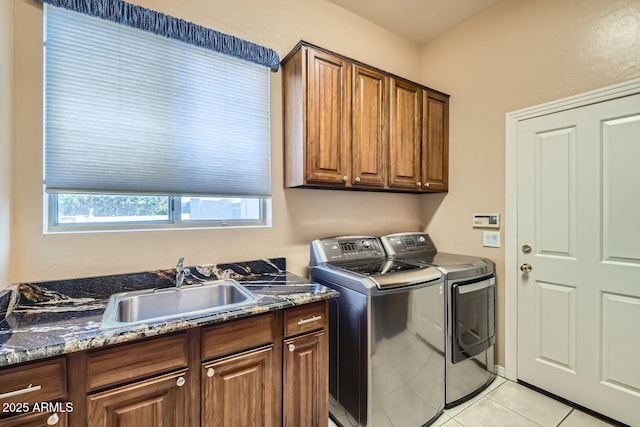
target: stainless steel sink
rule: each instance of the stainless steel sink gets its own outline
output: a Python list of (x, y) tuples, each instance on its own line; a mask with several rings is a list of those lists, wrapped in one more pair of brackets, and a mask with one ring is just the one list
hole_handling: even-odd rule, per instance
[(207, 282), (200, 285), (191, 285), (178, 288), (171, 288), (126, 292), (115, 294), (111, 296), (102, 320), (101, 328), (111, 328), (172, 319), (182, 317), (197, 317), (223, 311), (228, 311), (255, 303), (260, 298), (234, 280), (229, 279)]

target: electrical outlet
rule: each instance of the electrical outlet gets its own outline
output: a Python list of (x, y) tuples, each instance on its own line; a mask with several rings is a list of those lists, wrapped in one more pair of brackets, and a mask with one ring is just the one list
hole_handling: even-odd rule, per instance
[(497, 248), (501, 247), (500, 236), (500, 232), (496, 231), (483, 231), (483, 246), (486, 247), (493, 247)]

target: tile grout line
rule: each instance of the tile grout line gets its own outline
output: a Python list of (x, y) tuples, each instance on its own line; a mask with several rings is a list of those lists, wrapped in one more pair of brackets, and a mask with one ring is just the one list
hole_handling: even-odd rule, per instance
[(544, 427), (543, 425), (532, 419), (523, 414), (520, 413), (506, 405), (500, 402), (490, 398), (487, 394), (485, 397), (497, 404), (518, 415), (530, 421), (539, 426)]
[[(509, 380), (505, 379), (505, 380), (494, 388), (489, 391), (485, 394), (480, 394), (475, 397), (481, 397), (474, 402), (469, 404), (468, 406), (461, 410), (453, 416), (450, 416), (450, 419), (455, 419), (456, 417), (475, 405), (483, 399), (488, 397), (489, 394), (501, 387)], [(456, 422), (458, 422), (457, 419)]]
[(557, 427), (561, 426), (564, 421), (575, 411), (575, 409), (574, 407), (570, 407), (571, 409), (567, 415), (557, 424)]

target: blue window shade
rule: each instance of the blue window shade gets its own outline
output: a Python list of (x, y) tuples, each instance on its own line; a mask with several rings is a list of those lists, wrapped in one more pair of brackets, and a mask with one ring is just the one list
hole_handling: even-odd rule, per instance
[(147, 193), (197, 195), (269, 196), (271, 192), (270, 123), (270, 75), (269, 68), (144, 31), (56, 7), (45, 7), (45, 187), (48, 192)]

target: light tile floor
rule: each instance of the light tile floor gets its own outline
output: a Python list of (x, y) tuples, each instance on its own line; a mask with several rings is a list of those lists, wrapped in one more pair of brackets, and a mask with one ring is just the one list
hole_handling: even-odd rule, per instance
[[(514, 382), (497, 377), (490, 387), (474, 398), (455, 407), (445, 410), (443, 415), (431, 425), (435, 427), (521, 427), (603, 427), (612, 425), (569, 406)], [(329, 419), (329, 427), (336, 427), (334, 423)]]

